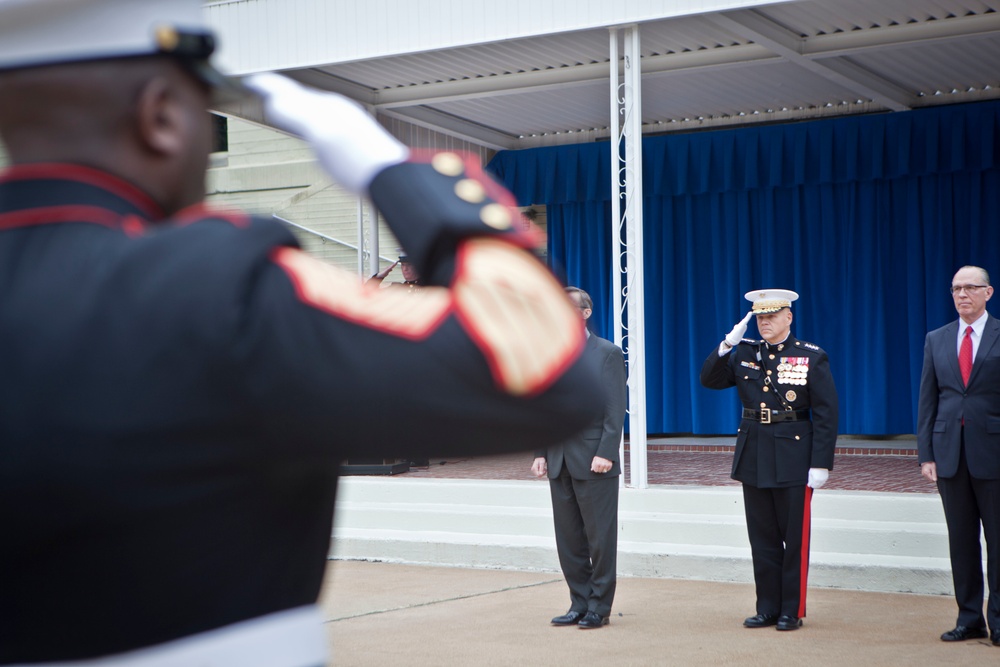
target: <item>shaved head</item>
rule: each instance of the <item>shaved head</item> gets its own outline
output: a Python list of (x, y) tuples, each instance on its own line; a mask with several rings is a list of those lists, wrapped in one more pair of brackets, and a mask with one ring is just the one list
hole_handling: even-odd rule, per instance
[(153, 197), (168, 214), (199, 201), (204, 197), (204, 176), (211, 144), (211, 126), (207, 112), (208, 90), (175, 61), (165, 56), (95, 61), (23, 69), (0, 73), (0, 133), (13, 163), (48, 162), (69, 162), (99, 168), (134, 183)]

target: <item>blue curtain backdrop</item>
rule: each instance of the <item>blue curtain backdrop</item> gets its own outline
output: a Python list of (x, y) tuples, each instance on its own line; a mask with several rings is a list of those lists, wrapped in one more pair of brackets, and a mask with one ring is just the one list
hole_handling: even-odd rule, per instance
[[(908, 112), (649, 138), (643, 140), (647, 422), (649, 433), (734, 433), (739, 421), (735, 391), (719, 392), (701, 388), (698, 377), (702, 361), (749, 308), (742, 294), (756, 288), (789, 288), (799, 292), (792, 332), (828, 351), (840, 397), (842, 434), (901, 434), (914, 432), (924, 333), (957, 318), (948, 290), (952, 274), (963, 264), (978, 264), (1000, 277), (1000, 101)], [(596, 303), (595, 332), (609, 338), (614, 317), (611, 311), (612, 227), (610, 212), (610, 143), (594, 143), (499, 152), (487, 168), (516, 195), (519, 205), (546, 204), (548, 213), (549, 255), (557, 274), (591, 293)]]

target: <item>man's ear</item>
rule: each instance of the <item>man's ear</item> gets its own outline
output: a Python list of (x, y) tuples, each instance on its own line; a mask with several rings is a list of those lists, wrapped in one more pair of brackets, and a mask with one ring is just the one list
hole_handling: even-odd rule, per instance
[(174, 155), (184, 149), (184, 117), (183, 110), (169, 80), (165, 77), (158, 76), (150, 79), (140, 90), (136, 104), (136, 128), (142, 145), (151, 152), (164, 156)]

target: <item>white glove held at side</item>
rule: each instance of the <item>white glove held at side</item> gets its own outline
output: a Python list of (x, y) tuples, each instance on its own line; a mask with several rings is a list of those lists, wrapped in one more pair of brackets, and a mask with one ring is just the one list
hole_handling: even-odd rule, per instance
[(277, 127), (297, 135), (309, 142), (324, 168), (339, 183), (356, 194), (364, 194), (374, 177), (386, 167), (403, 162), (409, 157), (409, 150), (392, 136), (358, 104), (340, 95), (310, 89), (287, 77), (272, 73), (260, 73), (245, 78), (242, 83), (261, 96), (268, 121)]
[(749, 319), (754, 315), (751, 309), (740, 322), (736, 324), (729, 334), (726, 335), (725, 340), (726, 344), (730, 347), (736, 347), (745, 334), (747, 330)]
[(808, 475), (807, 486), (808, 486), (814, 489), (821, 489), (827, 481), (829, 476), (829, 470), (821, 468), (809, 468)]

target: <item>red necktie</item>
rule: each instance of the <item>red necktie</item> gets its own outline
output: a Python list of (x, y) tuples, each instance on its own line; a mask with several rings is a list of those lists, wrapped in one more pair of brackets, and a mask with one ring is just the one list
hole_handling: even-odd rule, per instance
[(972, 326), (967, 326), (961, 345), (959, 355), (959, 365), (964, 385), (967, 387), (973, 364), (972, 344), (971, 335), (973, 330)]

